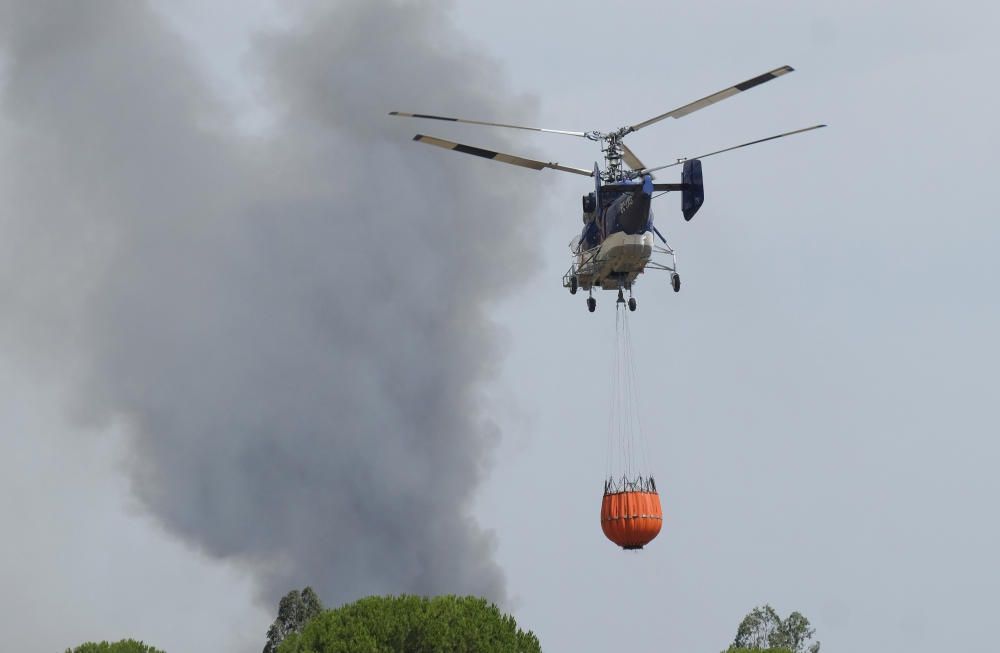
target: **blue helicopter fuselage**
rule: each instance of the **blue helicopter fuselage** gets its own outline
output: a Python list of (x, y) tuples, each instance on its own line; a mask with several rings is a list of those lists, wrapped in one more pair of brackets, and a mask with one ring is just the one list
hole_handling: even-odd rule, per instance
[(653, 229), (653, 214), (651, 210), (651, 201), (654, 188), (651, 177), (647, 175), (640, 181), (624, 181), (602, 186), (599, 176), (595, 186), (595, 192), (584, 196), (584, 219), (585, 223), (581, 237), (581, 243), (584, 249), (594, 248), (612, 234), (622, 232), (631, 235), (642, 234)]

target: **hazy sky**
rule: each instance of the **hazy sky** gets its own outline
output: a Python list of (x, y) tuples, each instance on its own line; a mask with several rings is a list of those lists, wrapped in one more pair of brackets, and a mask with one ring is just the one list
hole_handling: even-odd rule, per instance
[[(478, 213), (472, 229), (455, 225), (455, 239), (418, 246), (434, 270), (477, 264), (485, 243), (525, 253), (527, 273), (485, 253), (473, 278), (489, 283), (509, 271), (514, 294), (485, 305), (500, 331), (483, 336), (503, 356), (475, 403), (474, 423), (496, 424), (497, 440), (470, 512), (493, 536), (510, 606), (521, 624), (536, 631), (546, 651), (633, 649), (716, 651), (725, 647), (743, 613), (762, 602), (808, 615), (827, 651), (931, 651), (980, 647), (991, 640), (1000, 587), (996, 421), (998, 348), (999, 206), (990, 186), (998, 165), (1000, 97), (990, 84), (1000, 52), (994, 36), (1000, 10), (987, 3), (700, 3), (674, 7), (640, 0), (610, 16), (607, 2), (454, 3), (448, 14), (490, 73), (466, 96), (455, 92), (453, 67), (422, 73), (420, 93), (377, 84), (372, 96), (342, 100), (355, 111), (477, 112), (473, 119), (532, 120), (550, 129), (607, 130), (641, 120), (786, 63), (797, 72), (689, 117), (666, 121), (631, 137), (628, 144), (646, 163), (659, 163), (822, 121), (828, 129), (705, 160), (706, 205), (691, 223), (682, 222), (674, 195), (657, 201), (657, 224), (677, 250), (684, 288), (675, 296), (665, 276), (641, 278), (632, 325), (642, 392), (638, 404), (666, 514), (662, 535), (641, 553), (622, 553), (603, 538), (597, 519), (603, 476), (614, 318), (612, 293), (601, 294), (596, 315), (559, 286), (586, 179), (511, 168), (407, 143), (409, 133), (424, 132), (588, 168), (598, 153), (594, 145), (574, 139), (386, 119), (386, 139), (398, 139), (402, 160), (390, 172), (405, 190), (418, 178), (438, 182), (413, 202)], [(12, 327), (44, 314), (19, 288), (82, 292), (52, 315), (102, 315), (73, 275), (101, 264), (100, 258), (65, 258), (66, 280), (49, 263), (3, 247), (4, 354), (0, 368), (1, 516), (7, 527), (0, 543), (0, 621), (14, 650), (57, 650), (87, 639), (138, 636), (170, 651), (256, 651), (274, 609), (254, 602), (270, 576), (209, 538), (187, 534), (181, 521), (133, 494), (139, 454), (132, 423), (104, 416), (106, 396), (89, 406), (76, 386), (89, 340), (71, 342), (75, 357), (39, 354)], [(250, 34), (287, 28), (290, 19), (269, 2), (157, 3), (199, 74), (248, 142), (266, 144), (276, 120), (269, 94), (293, 93), (266, 80), (299, 78), (261, 64), (261, 52), (273, 57), (275, 38), (256, 46)], [(376, 80), (396, 78), (402, 46), (380, 61), (385, 71), (357, 65), (350, 50), (314, 51), (284, 39), (285, 61), (307, 69), (302, 85), (322, 107), (324, 64), (338, 84), (347, 68)], [(0, 174), (14, 178), (24, 136), (16, 106), (4, 105)], [(3, 230), (7, 235), (40, 207), (4, 184)], [(304, 185), (350, 176), (340, 159), (320, 153)], [(481, 206), (443, 199), (454, 170), (464, 175), (457, 193), (482, 192)], [(416, 238), (393, 212), (381, 237)], [(59, 322), (45, 343), (76, 332)], [(405, 44), (406, 20), (387, 20)], [(64, 172), (69, 185), (93, 172)], [(412, 293), (436, 293), (416, 281)], [(391, 591), (379, 577), (371, 591)], [(444, 464), (434, 474), (459, 474)], [(52, 221), (70, 225), (71, 212)]]

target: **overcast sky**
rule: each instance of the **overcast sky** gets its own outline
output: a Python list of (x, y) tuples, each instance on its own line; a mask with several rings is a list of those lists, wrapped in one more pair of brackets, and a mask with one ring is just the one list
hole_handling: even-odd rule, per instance
[[(628, 144), (647, 164), (665, 162), (821, 121), (830, 128), (705, 160), (706, 203), (694, 221), (684, 224), (674, 195), (656, 201), (657, 223), (677, 250), (684, 288), (675, 296), (665, 275), (641, 278), (632, 328), (642, 391), (638, 404), (666, 517), (660, 537), (641, 553), (623, 553), (604, 539), (597, 520), (605, 463), (610, 359), (614, 336), (613, 293), (601, 294), (595, 315), (560, 286), (587, 181), (570, 175), (514, 169), (412, 144), (408, 135), (421, 132), (588, 168), (599, 153), (592, 143), (556, 136), (507, 134), (443, 124), (386, 120), (386, 139), (397, 139), (401, 160), (391, 172), (419, 205), (441, 206), (451, 173), (481, 196), (481, 208), (458, 201), (443, 206), (489, 216), (489, 223), (416, 248), (421, 257), (495, 269), (476, 272), (493, 324), (482, 342), (497, 353), (495, 370), (476, 371), (475, 422), (495, 425), (488, 472), (471, 475), (469, 512), (492, 536), (506, 604), (549, 652), (612, 649), (717, 651), (727, 646), (743, 613), (763, 602), (810, 617), (826, 650), (919, 651), (978, 648), (991, 641), (1000, 587), (996, 421), (999, 313), (996, 298), (999, 203), (991, 187), (998, 165), (1000, 98), (993, 86), (1000, 9), (976, 2), (700, 3), (674, 7), (638, 0), (611, 16), (608, 3), (454, 3), (444, 15), (464, 37), (458, 56), (481, 57), (488, 76), (461, 94), (450, 77), (472, 70), (442, 58), (441, 87), (422, 69), (420, 91), (373, 85), (372, 97), (342, 100), (365, 111), (481, 112), (474, 120), (533, 120), (547, 129), (608, 130), (639, 121), (786, 63), (797, 72), (678, 121), (670, 120), (631, 136)], [(12, 650), (58, 650), (85, 640), (137, 636), (169, 651), (257, 651), (274, 610), (263, 599), (276, 579), (254, 556), (200, 531), (136, 490), (141, 438), (104, 395), (91, 397), (77, 387), (89, 339), (70, 343), (74, 356), (47, 355), (15, 327), (4, 326), (0, 394), (0, 517), (7, 526), (0, 544), (0, 621)], [(289, 29), (294, 20), (268, 2), (186, 1), (154, 5), (220, 108), (242, 140), (266, 148), (277, 123), (274, 95), (285, 93), (260, 53), (297, 52), (295, 42), (254, 41), (252, 35)], [(22, 294), (53, 261), (3, 247), (3, 300), (8, 325), (38, 320), (39, 308)], [(330, 61), (312, 61), (306, 45), (292, 65), (394, 79), (397, 50), (374, 70), (347, 50), (318, 51)], [(0, 124), (0, 172), (13, 178), (26, 137), (23, 106), (6, 99)], [(4, 184), (2, 230), (17, 235), (38, 205)], [(331, 166), (306, 182), (348, 175), (343, 159), (321, 153), (310, 160)], [(84, 295), (59, 310), (59, 318), (103, 316)], [(524, 255), (519, 270), (498, 256), (470, 257), (488, 244)], [(388, 20), (380, 39), (405, 41), (406, 20)], [(293, 88), (324, 100), (321, 72)], [(377, 577), (370, 591), (406, 591), (413, 585)], [(57, 275), (42, 286), (55, 294), (81, 286)], [(100, 258), (64, 261), (84, 278)], [(470, 572), (464, 588), (493, 577), (489, 568)], [(63, 344), (61, 323), (39, 342)], [(366, 259), (385, 265), (377, 241)], [(414, 171), (407, 181), (409, 161), (441, 172)], [(417, 237), (390, 227), (381, 237)], [(415, 178), (439, 183), (420, 194)], [(464, 474), (443, 463), (434, 475)]]

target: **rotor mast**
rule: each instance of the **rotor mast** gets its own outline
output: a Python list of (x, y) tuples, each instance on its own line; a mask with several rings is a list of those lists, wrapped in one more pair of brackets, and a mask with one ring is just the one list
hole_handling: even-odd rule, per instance
[(594, 131), (585, 133), (586, 138), (593, 141), (600, 141), (605, 164), (604, 168), (601, 172), (601, 179), (606, 183), (617, 183), (635, 178), (639, 173), (635, 171), (625, 171), (623, 164), (624, 154), (623, 137), (635, 129), (631, 127), (623, 127), (613, 132), (605, 133)]
[(605, 135), (603, 139), (602, 151), (605, 158), (605, 169), (602, 174), (603, 181), (611, 183), (625, 180), (625, 176), (622, 168), (622, 160), (623, 156), (621, 139), (623, 135), (621, 130)]

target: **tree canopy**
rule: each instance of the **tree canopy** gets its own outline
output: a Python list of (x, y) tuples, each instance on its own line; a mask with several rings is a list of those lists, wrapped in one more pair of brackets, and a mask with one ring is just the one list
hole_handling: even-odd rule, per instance
[(304, 625), (323, 611), (323, 606), (318, 596), (312, 588), (307, 586), (301, 592), (294, 590), (286, 594), (279, 602), (277, 618), (269, 628), (263, 653), (275, 653), (283, 640), (291, 634), (301, 631)]
[(112, 643), (105, 641), (98, 643), (91, 642), (85, 643), (72, 649), (66, 649), (66, 653), (165, 653), (162, 651), (152, 646), (136, 640), (131, 639), (127, 639)]
[(811, 628), (809, 620), (798, 612), (793, 612), (783, 620), (769, 604), (755, 608), (743, 619), (738, 628), (736, 636), (732, 644), (725, 653), (765, 652), (780, 653), (819, 653), (820, 647), (819, 640), (807, 646), (808, 641), (814, 636), (815, 629)]
[(366, 598), (340, 608), (324, 612), (305, 625), (301, 632), (289, 635), (277, 649), (277, 653), (435, 653), (443, 651), (462, 653), (542, 653), (537, 637), (531, 632), (522, 631), (511, 616), (502, 613), (495, 605), (476, 597), (439, 596), (431, 598), (403, 595)]

